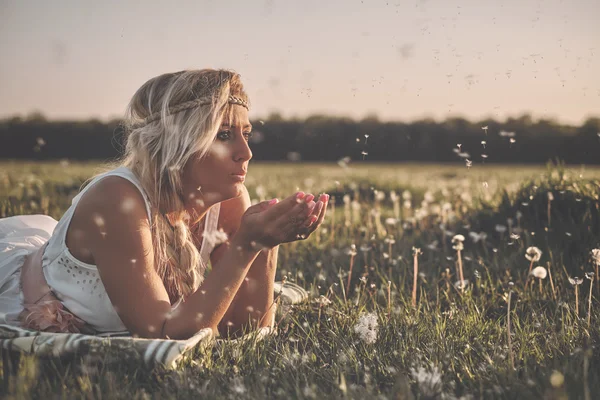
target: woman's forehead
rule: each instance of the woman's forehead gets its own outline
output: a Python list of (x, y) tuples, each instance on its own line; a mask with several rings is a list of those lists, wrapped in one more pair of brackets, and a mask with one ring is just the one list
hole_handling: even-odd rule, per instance
[(222, 126), (234, 127), (251, 128), (252, 126), (249, 121), (248, 110), (244, 107), (240, 105), (232, 105), (232, 106), (228, 113), (226, 113), (224, 120), (223, 118)]

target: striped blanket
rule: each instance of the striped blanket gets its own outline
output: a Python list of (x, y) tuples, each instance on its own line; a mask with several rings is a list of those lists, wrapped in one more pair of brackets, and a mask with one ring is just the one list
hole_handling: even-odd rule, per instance
[[(167, 368), (175, 368), (187, 352), (197, 348), (204, 349), (208, 344), (221, 343), (226, 339), (216, 339), (210, 328), (202, 329), (193, 336), (185, 340), (156, 339), (134, 338), (127, 332), (108, 333), (97, 335), (91, 335), (68, 333), (54, 333), (29, 330), (14, 326), (0, 324), (0, 350), (15, 351), (22, 353), (57, 357), (78, 354), (93, 358), (101, 356), (112, 349), (117, 350), (119, 357), (138, 360), (151, 368), (157, 365), (161, 365)], [(279, 295), (281, 304), (296, 304), (308, 298), (308, 293), (298, 285), (288, 282), (275, 282), (275, 292)], [(260, 340), (267, 336), (277, 334), (277, 330), (270, 327), (265, 327), (234, 340), (240, 342), (251, 340)]]

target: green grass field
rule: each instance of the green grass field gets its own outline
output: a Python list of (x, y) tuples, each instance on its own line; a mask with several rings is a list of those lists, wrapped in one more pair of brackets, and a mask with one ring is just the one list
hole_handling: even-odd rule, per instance
[[(285, 276), (310, 291), (313, 300), (278, 313), (279, 334), (254, 344), (227, 344), (219, 350), (193, 352), (176, 371), (147, 370), (137, 364), (111, 363), (90, 366), (80, 358), (65, 360), (18, 357), (18, 370), (11, 376), (3, 376), (6, 398), (125, 398), (130, 399), (169, 398), (321, 398), (396, 399), (512, 398), (583, 399), (600, 398), (600, 324), (598, 270), (590, 251), (600, 248), (600, 169), (587, 167), (475, 166), (401, 164), (377, 165), (356, 163), (346, 167), (333, 164), (251, 164), (247, 183), (252, 199), (282, 198), (300, 189), (315, 194), (327, 191), (336, 200), (321, 228), (308, 240), (282, 246), (279, 253), (278, 281)], [(43, 213), (60, 218), (83, 183), (103, 166), (97, 164), (0, 162), (0, 216)], [(579, 305), (575, 300), (575, 287), (568, 280), (594, 271), (596, 275), (579, 285)], [(525, 256), (529, 246), (540, 248), (542, 257), (532, 264)], [(528, 275), (529, 267), (543, 266), (548, 274), (543, 280)], [(459, 234), (465, 237), (460, 255), (451, 239)], [(462, 264), (465, 285), (459, 279)]]

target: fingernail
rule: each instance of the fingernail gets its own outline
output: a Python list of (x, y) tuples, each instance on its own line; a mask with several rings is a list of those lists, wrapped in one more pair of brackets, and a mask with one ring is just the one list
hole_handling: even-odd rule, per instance
[(305, 199), (306, 203), (308, 203), (314, 199), (314, 195), (310, 194), (308, 194)]
[(279, 199), (275, 198), (271, 200), (267, 203), (270, 205), (272, 205), (278, 202), (278, 200)]
[(301, 200), (305, 195), (305, 193), (301, 191), (296, 193), (296, 198), (297, 200)]

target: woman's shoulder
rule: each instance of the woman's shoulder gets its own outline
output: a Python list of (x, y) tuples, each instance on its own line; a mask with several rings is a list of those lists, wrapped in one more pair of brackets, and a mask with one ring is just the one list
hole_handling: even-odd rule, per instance
[(95, 242), (106, 240), (106, 235), (111, 235), (111, 240), (117, 237), (126, 240), (142, 227), (149, 227), (151, 223), (148, 219), (145, 201), (141, 193), (132, 182), (117, 176), (108, 176), (96, 182), (86, 191), (78, 202), (68, 229), (66, 237), (66, 243), (72, 254), (81, 261), (91, 264), (96, 264), (91, 251), (96, 247)]
[(109, 175), (94, 183), (83, 195), (78, 204), (77, 211), (85, 213), (90, 213), (95, 211), (117, 216), (121, 217), (132, 216), (137, 216), (142, 217), (146, 216), (146, 211), (147, 201), (137, 185), (127, 179), (117, 175)]

